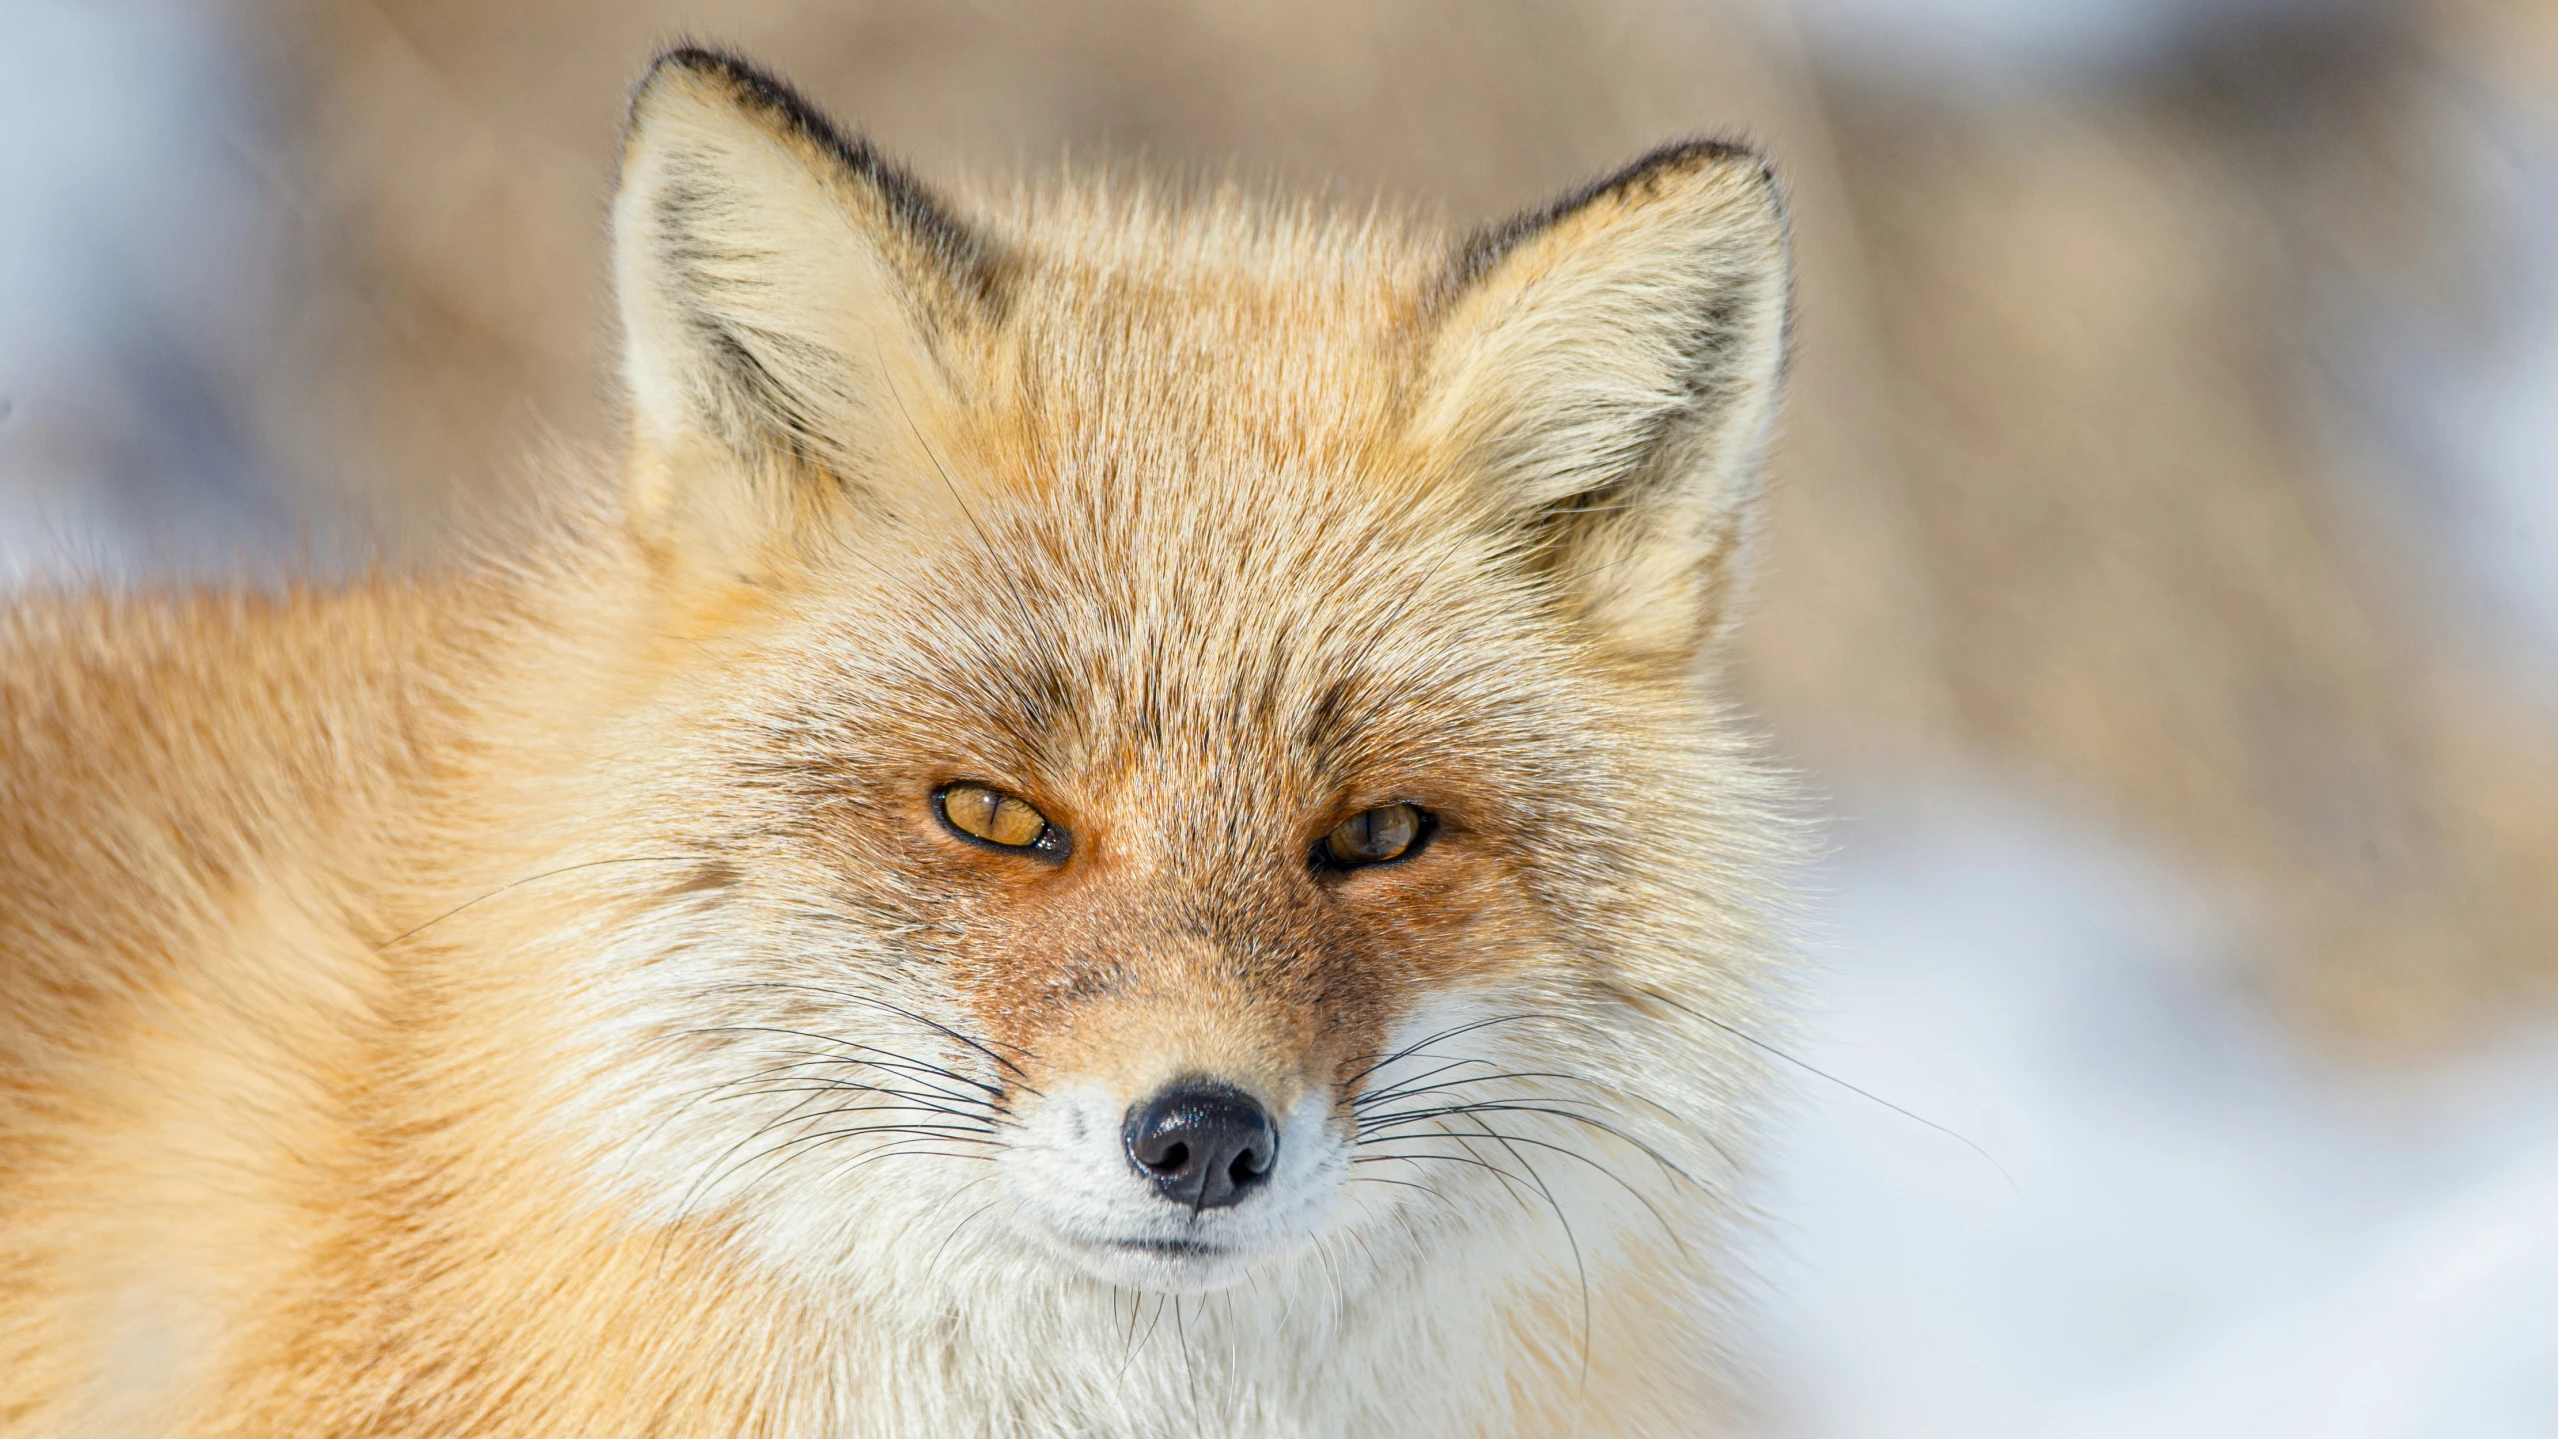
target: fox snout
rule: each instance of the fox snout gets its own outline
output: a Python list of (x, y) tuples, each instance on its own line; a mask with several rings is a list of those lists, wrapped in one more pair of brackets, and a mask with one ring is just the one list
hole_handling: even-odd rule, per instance
[(1339, 1091), (1366, 1030), (1357, 1015), (1317, 994), (1298, 993), (1309, 963), (1242, 973), (1220, 945), (1168, 945), (1137, 971), (1114, 966), (1116, 991), (1099, 996), (1063, 985), (1044, 1043), (1023, 1045), (1031, 1075), (1004, 1136), (1002, 1162), (1016, 1220), (1042, 1245), (1111, 1282), (1154, 1290), (1191, 1291), (1233, 1283), (1248, 1268), (1313, 1242), (1328, 1225), (1347, 1169), (1349, 1143)]
[(1247, 1092), (1205, 1078), (1184, 1078), (1129, 1109), (1123, 1135), (1127, 1160), (1166, 1198), (1195, 1212), (1234, 1206), (1268, 1182), (1277, 1160), (1279, 1134), (1267, 1110)]

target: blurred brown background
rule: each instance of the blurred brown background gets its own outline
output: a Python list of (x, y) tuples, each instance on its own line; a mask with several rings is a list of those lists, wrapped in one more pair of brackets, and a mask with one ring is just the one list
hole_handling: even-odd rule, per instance
[[(228, 77), (179, 109), (174, 166), (78, 257), (139, 339), (86, 328), (90, 359), (16, 385), (0, 444), (0, 511), (123, 536), (122, 563), (148, 571), (236, 567), (251, 553), (335, 566), (369, 546), (410, 559), (524, 491), (528, 450), (608, 457), (615, 430), (603, 225), (622, 93), (658, 43), (706, 37), (757, 55), (933, 178), (1111, 161), (1439, 208), (1460, 225), (1499, 216), (1681, 133), (1745, 134), (1772, 149), (1793, 196), (1803, 261), (1798, 381), (1775, 467), (1778, 515), (1745, 680), (1785, 751), (1846, 799), (1991, 779), (2177, 857), (2238, 920), (2244, 995), (2340, 1053), (2404, 1060), (2479, 1036), (2558, 981), (2558, 643), (2467, 556), (2424, 376), (2515, 340), (2500, 183), (2469, 160), (2504, 126), (2558, 117), (2558, 7), (2530, 0), (2097, 6), (2088, 34), (1999, 46), (1965, 38), (1980, 9), (1858, 0), (1295, 3), (662, 3), (658, 0), (276, 0), (189, 10), (174, 41), (222, 56)], [(46, 122), (113, 140), (130, 96), (43, 101)], [(27, 0), (34, 35), (86, 22)], [(196, 84), (179, 58), (133, 83)], [(219, 244), (235, 269), (184, 284)]]

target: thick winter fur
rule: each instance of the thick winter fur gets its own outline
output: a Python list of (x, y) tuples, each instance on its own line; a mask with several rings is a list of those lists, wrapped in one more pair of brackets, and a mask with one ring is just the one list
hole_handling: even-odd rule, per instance
[[(1778, 198), (1756, 158), (1714, 145), (1665, 149), (1546, 212), (1466, 244), (1408, 222), (1072, 185), (956, 211), (740, 62), (686, 51), (662, 59), (635, 99), (615, 226), (633, 440), (618, 497), (566, 492), (547, 533), (471, 576), (278, 597), (19, 598), (0, 633), (0, 1434), (1438, 1434), (1691, 1432), (1711, 1397), (1720, 1231), (1734, 1215), (1780, 951), (1763, 914), (1783, 832), (1714, 691), (1784, 344), (1786, 252)], [(1127, 1106), (1185, 1074), (1244, 1088), (1282, 1121), (1271, 1184), (1232, 1210), (1185, 1211), (1136, 1182), (1118, 1138)], [(985, 849), (942, 827), (930, 796), (957, 779), (1011, 791), (1073, 836), (1062, 863)], [(1309, 865), (1314, 842), (1349, 814), (1404, 801), (1437, 817), (1414, 858), (1346, 873)]]

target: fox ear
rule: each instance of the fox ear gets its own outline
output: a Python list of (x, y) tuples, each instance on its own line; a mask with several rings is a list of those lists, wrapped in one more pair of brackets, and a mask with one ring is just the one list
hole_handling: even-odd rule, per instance
[(1645, 658), (1693, 655), (1724, 630), (1758, 505), (1758, 459), (1783, 370), (1790, 285), (1782, 201), (1760, 157), (1728, 146), (1699, 143), (1664, 148), (1559, 203), (1477, 236), (1457, 253), (1427, 355), (1413, 432), (1435, 464), (1465, 474), (1563, 594), (1615, 649)]
[(954, 396), (945, 358), (990, 311), (999, 267), (993, 248), (861, 140), (844, 137), (796, 93), (742, 61), (716, 52), (682, 48), (660, 56), (633, 96), (613, 220), (614, 270), (624, 337), (623, 370), (633, 408), (632, 509), (653, 541), (708, 551), (729, 568), (752, 569), (755, 551), (788, 540), (846, 501), (892, 514), (934, 502), (915, 476), (931, 474), (927, 432)]

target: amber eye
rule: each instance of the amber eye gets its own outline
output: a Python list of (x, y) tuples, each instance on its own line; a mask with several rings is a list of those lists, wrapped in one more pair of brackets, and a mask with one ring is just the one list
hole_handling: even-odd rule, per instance
[(1386, 863), (1407, 857), (1419, 847), (1432, 828), (1432, 818), (1426, 811), (1405, 802), (1368, 809), (1339, 824), (1317, 844), (1315, 859), (1320, 866), (1342, 869)]
[(945, 823), (960, 835), (997, 848), (1037, 852), (1052, 857), (1063, 857), (1068, 837), (1028, 802), (980, 784), (957, 783), (942, 788), (935, 796), (936, 807)]

